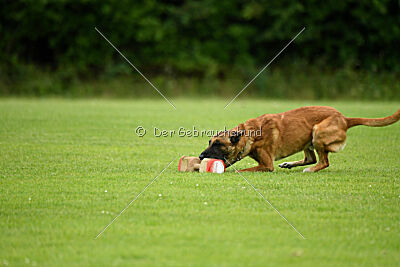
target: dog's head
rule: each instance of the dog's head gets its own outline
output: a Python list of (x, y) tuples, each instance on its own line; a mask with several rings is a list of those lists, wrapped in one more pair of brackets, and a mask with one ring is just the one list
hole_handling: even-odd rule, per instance
[(240, 160), (247, 155), (250, 149), (251, 143), (250, 143), (243, 124), (240, 125), (228, 131), (221, 132), (214, 136), (209, 140), (209, 146), (198, 156), (201, 160), (205, 158), (214, 158), (219, 159), (224, 161), (226, 167), (228, 167), (232, 164)]

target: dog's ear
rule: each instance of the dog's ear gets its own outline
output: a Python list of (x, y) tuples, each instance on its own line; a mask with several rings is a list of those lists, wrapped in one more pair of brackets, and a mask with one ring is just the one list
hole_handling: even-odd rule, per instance
[(245, 129), (245, 127), (243, 123), (241, 123), (236, 127), (237, 131), (244, 131)]
[(238, 143), (241, 137), (244, 133), (244, 131), (240, 130), (239, 131), (235, 131), (231, 132), (230, 137), (230, 142), (235, 145), (236, 144)]

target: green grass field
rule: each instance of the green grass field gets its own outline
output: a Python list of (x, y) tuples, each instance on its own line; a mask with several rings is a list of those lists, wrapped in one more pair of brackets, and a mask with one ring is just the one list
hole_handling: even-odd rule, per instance
[[(277, 164), (284, 161), (303, 158), (301, 153), (275, 163), (275, 173), (244, 173), (245, 177), (307, 238), (302, 239), (231, 167), (224, 174), (178, 173), (176, 160), (157, 179), (98, 239), (93, 239), (170, 161), (181, 155), (198, 155), (208, 144), (208, 137), (154, 137), (153, 127), (167, 130), (190, 129), (194, 126), (198, 129), (220, 129), (233, 127), (249, 118), (266, 113), (280, 112), (306, 105), (331, 105), (350, 117), (382, 117), (392, 114), (400, 107), (400, 103), (304, 102), (243, 100), (234, 102), (227, 110), (222, 110), (227, 101), (217, 100), (175, 100), (177, 111), (163, 100), (112, 100), (0, 99), (0, 231), (1, 235), (0, 265), (74, 266), (79, 265), (107, 266), (114, 265), (185, 265), (200, 266), (211, 265), (234, 266), (252, 265), (353, 266), (357, 265), (380, 266), (398, 265), (400, 261), (400, 123), (382, 128), (356, 127), (349, 130), (346, 149), (338, 154), (330, 154), (331, 167), (318, 173), (302, 173), (303, 167), (288, 170), (278, 169)], [(247, 158), (235, 165), (236, 169), (254, 166), (255, 162)], [(147, 135), (140, 138), (135, 133), (135, 128), (140, 125), (147, 129)]]

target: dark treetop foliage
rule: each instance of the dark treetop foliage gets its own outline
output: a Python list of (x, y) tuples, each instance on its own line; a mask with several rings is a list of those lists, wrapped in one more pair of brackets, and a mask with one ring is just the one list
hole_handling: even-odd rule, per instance
[[(105, 40), (95, 31), (95, 26), (108, 38), (141, 70), (152, 77), (162, 77), (205, 80), (212, 84), (200, 85), (198, 92), (210, 91), (220, 95), (226, 89), (211, 80), (222, 80), (228, 76), (249, 80), (305, 26), (305, 30), (266, 72), (275, 72), (266, 79), (262, 74), (253, 85), (259, 88), (256, 94), (280, 97), (292, 94), (317, 98), (337, 96), (345, 94), (365, 98), (399, 98), (398, 75), (400, 68), (400, 1), (381, 0), (365, 1), (352, 0), (302, 1), (271, 0), (253, 1), (225, 0), (187, 1), (126, 0), (114, 1), (90, 0), (2, 0), (0, 6), (0, 94), (32, 94), (37, 95), (60, 94), (72, 94), (74, 82), (100, 80), (99, 85), (76, 89), (78, 95), (95, 95), (107, 93), (109, 86), (103, 83), (103, 90), (101, 79), (125, 75), (132, 72), (131, 68)], [(112, 88), (120, 88), (120, 95), (136, 90), (131, 81), (121, 81)], [(178, 87), (158, 80), (159, 84), (171, 93)], [(267, 80), (274, 90), (266, 90)], [(283, 72), (274, 70), (281, 67), (289, 68)], [(190, 90), (186, 85), (185, 94)], [(129, 89), (122, 89), (128, 85)]]
[(295, 49), (289, 49), (283, 56), (288, 59), (301, 59), (310, 62), (323, 62), (333, 67), (348, 65), (357, 68), (379, 70), (400, 70), (400, 16), (399, 1), (380, 0), (370, 1), (344, 0), (312, 1), (286, 1), (278, 0), (256, 1), (220, 0), (192, 1), (157, 1), (153, 0), (133, 1), (122, 0), (118, 1), (83, 0), (77, 1), (17, 0), (15, 1), (2, 1), (0, 12), (0, 47), (2, 63), (12, 65), (22, 62), (34, 63), (55, 68), (72, 66), (81, 73), (104, 70), (106, 66), (115, 62), (117, 55), (93, 28), (98, 27), (114, 44), (139, 66), (164, 71), (172, 70), (187, 73), (217, 72), (233, 66), (262, 65), (286, 44), (304, 26), (306, 30), (295, 43)]

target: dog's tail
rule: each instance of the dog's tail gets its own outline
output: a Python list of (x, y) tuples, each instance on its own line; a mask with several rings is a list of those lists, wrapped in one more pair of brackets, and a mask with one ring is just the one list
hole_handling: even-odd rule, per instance
[(372, 118), (374, 119), (366, 118), (346, 118), (348, 128), (350, 128), (358, 125), (362, 125), (374, 127), (380, 127), (389, 125), (394, 123), (400, 120), (400, 109), (392, 115), (384, 118)]

